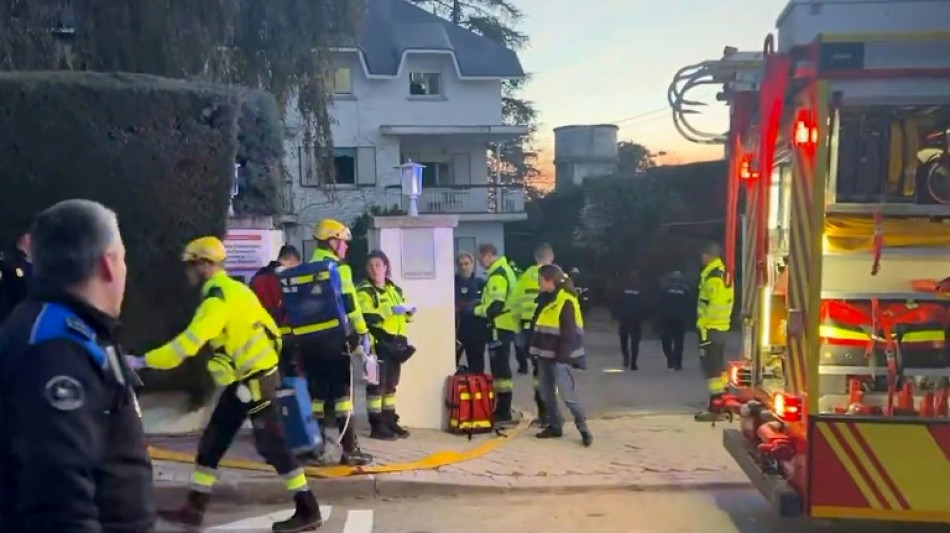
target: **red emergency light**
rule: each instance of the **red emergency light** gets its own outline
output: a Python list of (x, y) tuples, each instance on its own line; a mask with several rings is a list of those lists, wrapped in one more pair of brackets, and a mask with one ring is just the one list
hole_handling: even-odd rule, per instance
[(749, 181), (758, 179), (760, 175), (758, 170), (753, 168), (753, 159), (751, 155), (746, 155), (741, 161), (739, 169), (739, 179), (743, 181)]
[(773, 397), (772, 407), (775, 415), (786, 422), (800, 422), (802, 419), (802, 405), (801, 398), (795, 395), (780, 392), (776, 392)]
[(793, 142), (798, 148), (808, 147), (812, 147), (816, 145), (818, 141), (818, 127), (812, 119), (807, 110), (800, 110), (794, 123), (793, 138)]

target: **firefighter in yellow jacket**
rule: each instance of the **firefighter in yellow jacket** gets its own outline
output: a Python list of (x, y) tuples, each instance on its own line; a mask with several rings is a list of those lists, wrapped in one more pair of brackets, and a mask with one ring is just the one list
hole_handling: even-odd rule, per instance
[(376, 250), (369, 254), (366, 265), (367, 280), (358, 287), (359, 303), (368, 326), (379, 362), (379, 384), (368, 384), (366, 388), (368, 417), (371, 427), (370, 438), (386, 440), (409, 437), (409, 432), (398, 423), (399, 418), (396, 412), (396, 389), (399, 383), (401, 367), (415, 352), (415, 348), (408, 344), (407, 325), (411, 320), (416, 308), (406, 302), (402, 289), (390, 280), (390, 261), (382, 251)]
[(487, 271), (487, 281), (482, 293), (482, 300), (474, 309), (474, 315), (487, 318), (490, 324), (491, 338), (488, 345), (490, 365), (493, 376), (496, 396), (496, 406), (494, 418), (497, 423), (512, 423), (511, 407), (513, 390), (511, 360), (511, 348), (514, 337), (521, 330), (520, 319), (513, 314), (508, 303), (517, 281), (515, 275), (504, 256), (499, 255), (496, 247), (488, 243), (484, 243), (479, 246), (479, 261)]
[(352, 373), (350, 351), (362, 346), (363, 353), (368, 354), (371, 346), (367, 326), (360, 308), (350, 266), (345, 261), (352, 235), (350, 229), (338, 220), (324, 219), (316, 224), (313, 235), (317, 242), (317, 247), (309, 261), (331, 261), (337, 263), (342, 285), (343, 299), (348, 325), (346, 334), (334, 335), (314, 341), (299, 340), (300, 363), (307, 380), (312, 400), (312, 410), (314, 418), (322, 420), (329, 404), (332, 408), (341, 437), (340, 443), (342, 448), (341, 464), (353, 466), (367, 465), (373, 460), (372, 456), (362, 451), (359, 446), (354, 426), (349, 419), (353, 409), (351, 398)]
[(698, 413), (695, 418), (699, 421), (709, 421), (717, 419), (720, 415), (720, 404), (728, 383), (728, 377), (725, 366), (725, 353), (727, 334), (731, 327), (734, 296), (734, 287), (726, 285), (724, 264), (722, 260), (722, 247), (712, 242), (705, 249), (702, 255), (703, 268), (700, 275), (697, 308), (697, 326), (702, 368), (707, 381), (707, 386), (709, 393), (709, 405), (707, 409)]
[(158, 513), (167, 521), (195, 528), (201, 527), (213, 484), (217, 478), (217, 467), (246, 418), (251, 418), (256, 449), (282, 478), (296, 505), (296, 513), (287, 520), (273, 524), (274, 532), (297, 532), (321, 526), (322, 521), (318, 504), (308, 485), (303, 469), (299, 467), (284, 436), (281, 413), (276, 394), (279, 386), (278, 359), (282, 341), (276, 323), (247, 286), (230, 278), (223, 268), (227, 250), (217, 237), (203, 237), (188, 243), (183, 255), (189, 281), (200, 286), (203, 300), (187, 329), (168, 343), (145, 354), (144, 366), (155, 369), (171, 369), (177, 367), (208, 343), (214, 349), (208, 367), (216, 384), (223, 389), (208, 426), (201, 437), (195, 461), (196, 466), (185, 506), (175, 511)]
[[(553, 263), (554, 257), (553, 249), (549, 243), (542, 243), (535, 248), (534, 255), (536, 264), (528, 268), (520, 277), (511, 296), (512, 306), (515, 315), (520, 317), (521, 329), (516, 338), (515, 346), (527, 359), (528, 354), (533, 317), (538, 306), (539, 286), (538, 272), (541, 267)], [(547, 419), (545, 407), (539, 388), (538, 361), (532, 357), (532, 370), (535, 400), (538, 411), (538, 421), (543, 425)]]

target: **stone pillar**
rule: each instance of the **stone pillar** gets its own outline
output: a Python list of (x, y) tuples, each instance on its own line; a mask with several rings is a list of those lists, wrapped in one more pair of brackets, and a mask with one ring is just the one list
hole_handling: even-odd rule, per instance
[[(369, 233), (369, 249), (380, 249), (390, 258), (393, 281), (403, 288), (407, 301), (419, 309), (408, 327), (409, 342), (417, 348), (417, 352), (403, 367), (396, 399), (400, 422), (408, 427), (435, 429), (442, 429), (445, 423), (444, 388), (445, 378), (455, 372), (454, 273), (454, 229), (457, 225), (457, 217), (442, 215), (430, 216), (374, 216), (373, 227)], [(353, 265), (354, 270), (363, 265)]]

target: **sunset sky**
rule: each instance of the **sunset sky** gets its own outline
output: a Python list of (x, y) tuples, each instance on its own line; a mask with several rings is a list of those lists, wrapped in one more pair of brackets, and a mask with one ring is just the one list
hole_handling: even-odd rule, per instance
[[(536, 103), (542, 122), (536, 146), (541, 152), (542, 168), (552, 174), (553, 127), (571, 124), (618, 123), (620, 140), (634, 140), (654, 150), (669, 153), (660, 163), (677, 163), (722, 158), (722, 147), (697, 145), (684, 140), (674, 129), (666, 101), (668, 88), (676, 70), (707, 59), (718, 59), (725, 45), (753, 51), (761, 50), (764, 38), (772, 29), (787, 0), (662, 0), (513, 0), (526, 16), (520, 28), (532, 38), (530, 48), (519, 52), (523, 65), (533, 78), (523, 95)], [(709, 109), (690, 121), (705, 131), (718, 132), (727, 128), (725, 107), (715, 101), (715, 88), (697, 88), (689, 94), (710, 103)]]

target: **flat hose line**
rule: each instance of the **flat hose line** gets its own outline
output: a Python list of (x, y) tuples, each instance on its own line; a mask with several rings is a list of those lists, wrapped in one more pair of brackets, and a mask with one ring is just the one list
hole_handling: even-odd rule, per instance
[[(528, 428), (534, 417), (522, 415), (522, 419), (518, 425), (504, 435), (498, 435), (474, 447), (464, 450), (445, 450), (436, 452), (414, 461), (381, 465), (353, 466), (304, 466), (305, 474), (309, 477), (325, 479), (346, 477), (356, 475), (391, 473), (418, 470), (431, 470), (446, 466), (471, 460), (485, 455), (493, 451), (512, 438), (518, 435)], [(194, 454), (152, 446), (148, 446), (148, 453), (153, 460), (158, 460), (190, 464), (194, 462)], [(264, 462), (241, 459), (223, 458), (218, 467), (254, 471), (273, 471), (272, 467)]]

